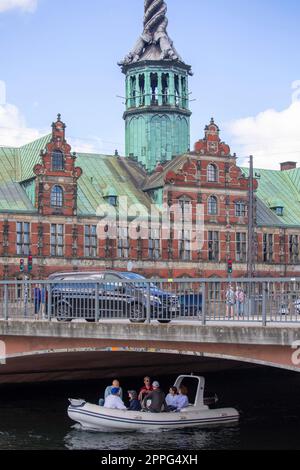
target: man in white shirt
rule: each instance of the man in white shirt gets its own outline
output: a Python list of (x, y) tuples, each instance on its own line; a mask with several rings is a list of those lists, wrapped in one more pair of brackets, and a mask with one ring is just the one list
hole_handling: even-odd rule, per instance
[(124, 403), (120, 397), (120, 388), (114, 386), (111, 390), (111, 394), (105, 398), (104, 408), (112, 409), (125, 410), (127, 409)]

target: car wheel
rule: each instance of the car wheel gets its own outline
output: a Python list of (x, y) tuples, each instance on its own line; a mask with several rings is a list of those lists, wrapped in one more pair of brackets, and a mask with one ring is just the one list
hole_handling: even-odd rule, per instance
[(56, 306), (56, 310), (54, 316), (59, 322), (71, 322), (72, 320), (72, 315), (70, 307), (65, 304), (61, 302), (59, 302)]
[(141, 324), (145, 322), (146, 320), (146, 314), (144, 306), (140, 304), (133, 304), (130, 309), (130, 322), (133, 323), (139, 323)]

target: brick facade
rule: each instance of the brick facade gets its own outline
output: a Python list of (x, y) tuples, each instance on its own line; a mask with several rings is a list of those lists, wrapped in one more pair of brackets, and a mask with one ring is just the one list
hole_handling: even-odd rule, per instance
[[(149, 238), (126, 241), (122, 243), (117, 239), (98, 239), (94, 232), (100, 220), (97, 216), (84, 216), (77, 213), (77, 184), (84, 170), (75, 166), (76, 159), (65, 139), (65, 126), (59, 118), (52, 128), (52, 139), (41, 154), (41, 164), (35, 165), (35, 213), (0, 213), (0, 279), (22, 278), (20, 271), (20, 259), (26, 259), (29, 253), (33, 256), (32, 278), (44, 278), (56, 271), (111, 269), (126, 270), (129, 261), (133, 262), (133, 270), (149, 277), (227, 277), (227, 260), (234, 260), (234, 277), (244, 277), (247, 272), (248, 208), (248, 179), (237, 165), (235, 155), (231, 155), (229, 147), (220, 140), (219, 129), (213, 120), (206, 128), (204, 139), (197, 142), (193, 152), (165, 164), (160, 164), (149, 178), (162, 181), (162, 201), (170, 206), (182, 201), (191, 207), (194, 220), (197, 203), (204, 205), (204, 243), (200, 250), (190, 251), (183, 240), (175, 239), (173, 230), (168, 240), (149, 242)], [(256, 227), (256, 276), (300, 276), (299, 255), (300, 227), (273, 227), (260, 225)], [(61, 188), (61, 192), (52, 192), (55, 187)], [(145, 189), (150, 198), (152, 191)], [(255, 180), (255, 190), (260, 182)]]

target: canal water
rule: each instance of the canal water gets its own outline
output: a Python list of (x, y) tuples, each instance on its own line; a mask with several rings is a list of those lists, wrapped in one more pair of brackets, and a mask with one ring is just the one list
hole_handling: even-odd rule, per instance
[[(95, 403), (102, 394), (107, 382), (62, 383), (58, 384), (36, 385), (0, 388), (0, 450), (4, 449), (57, 450), (61, 449), (92, 450), (167, 450), (256, 449), (300, 449), (300, 374), (267, 368), (258, 368), (247, 370), (235, 370), (206, 374), (207, 384), (207, 396), (216, 393), (219, 397), (219, 406), (233, 406), (241, 411), (241, 421), (238, 426), (220, 429), (192, 430), (153, 433), (90, 433), (76, 428), (66, 415), (68, 397), (84, 398)], [(122, 382), (124, 390), (140, 388), (142, 377)], [(157, 377), (166, 390), (175, 381), (173, 376)]]

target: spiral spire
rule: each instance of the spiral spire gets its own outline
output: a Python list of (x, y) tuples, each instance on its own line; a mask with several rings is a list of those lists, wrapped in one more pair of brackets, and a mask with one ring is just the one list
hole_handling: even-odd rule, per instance
[(134, 48), (118, 65), (128, 65), (143, 60), (165, 60), (182, 61), (173, 45), (173, 42), (168, 35), (167, 31), (168, 21), (166, 14), (167, 14), (167, 3), (163, 0), (144, 0), (144, 29)]
[(164, 0), (145, 0), (144, 28), (144, 32), (149, 32), (153, 34), (157, 32), (162, 27), (165, 31), (168, 24), (168, 21), (166, 16), (167, 10), (167, 6)]

